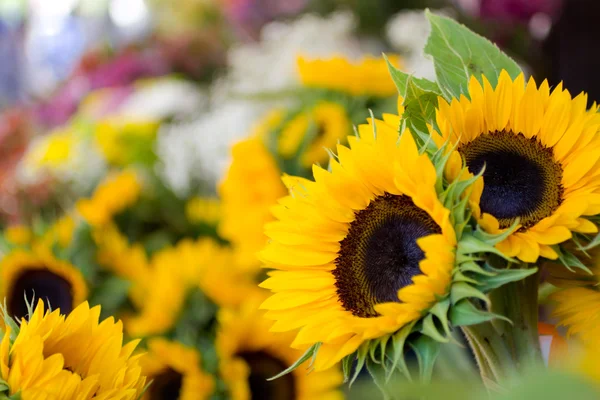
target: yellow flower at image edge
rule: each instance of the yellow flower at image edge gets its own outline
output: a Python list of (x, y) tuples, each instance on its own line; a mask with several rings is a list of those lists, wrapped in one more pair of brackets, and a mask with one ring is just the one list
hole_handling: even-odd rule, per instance
[(268, 268), (275, 268), (261, 285), (275, 293), (262, 304), (267, 318), (276, 320), (271, 330), (278, 332), (299, 330), (292, 346), (300, 349), (321, 342), (314, 366), (316, 370), (326, 369), (356, 350), (363, 342), (390, 334), (420, 319), (439, 299), (448, 295), (455, 263), (456, 234), (449, 219), (450, 211), (440, 203), (435, 187), (437, 179), (436, 170), (427, 155), (420, 155), (410, 131), (398, 135), (399, 117), (386, 115), (383, 121), (371, 121), (371, 125), (359, 125), (359, 137), (348, 137), (350, 148), (338, 145), (337, 152), (339, 161), (331, 160), (331, 173), (317, 166), (313, 168), (315, 181), (289, 177), (285, 179), (292, 195), (282, 199), (273, 211), (278, 221), (266, 225), (265, 232), (271, 240), (259, 256)]
[(60, 309), (62, 313), (67, 314), (87, 298), (88, 291), (87, 286), (79, 270), (67, 262), (55, 258), (49, 249), (40, 248), (33, 251), (15, 250), (5, 256), (0, 262), (0, 298), (6, 300), (7, 314), (20, 320), (27, 315), (27, 301), (31, 301), (34, 297), (46, 301), (52, 309)]
[(289, 367), (301, 356), (303, 352), (289, 348), (294, 335), (289, 333), (275, 333), (268, 331), (271, 323), (263, 317), (264, 312), (257, 310), (263, 295), (256, 298), (249, 298), (238, 308), (221, 308), (218, 315), (219, 328), (217, 333), (216, 346), (220, 361), (220, 369), (221, 375), (227, 386), (231, 400), (246, 400), (255, 399), (274, 400), (285, 399), (308, 400), (316, 399), (323, 400), (337, 400), (344, 397), (337, 389), (342, 382), (342, 374), (336, 367), (323, 371), (306, 373), (310, 360), (291, 373), (272, 381), (266, 381)]
[(98, 186), (90, 199), (82, 199), (77, 202), (76, 206), (78, 211), (85, 220), (91, 225), (102, 225), (108, 223), (113, 216), (122, 211), (136, 202), (141, 192), (141, 184), (135, 172), (127, 170), (122, 172), (110, 175), (102, 182)]
[(145, 377), (141, 375), (140, 356), (131, 356), (138, 342), (133, 341), (123, 346), (123, 334), (121, 322), (115, 322), (111, 317), (99, 323), (100, 307), (89, 308), (87, 302), (80, 305), (66, 317), (57, 310), (52, 312), (45, 311), (44, 303), (40, 300), (29, 320), (22, 320), (18, 333), (12, 345), (10, 339), (11, 329), (7, 328), (0, 346), (0, 376), (7, 382), (10, 396), (19, 393), (22, 400), (54, 399), (60, 400), (83, 399), (105, 399), (136, 400), (142, 394), (146, 381)]
[[(506, 71), (502, 71), (496, 89), (483, 76), (483, 85), (475, 78), (471, 78), (468, 88), (470, 100), (463, 96), (448, 103), (440, 97), (436, 118), (439, 133), (431, 129), (432, 136), (439, 147), (447, 142), (454, 146), (472, 173), (477, 174), (485, 167), (483, 174), (484, 185), (479, 208), (473, 211), (484, 229), (493, 234), (501, 232), (519, 219), (519, 228), (496, 246), (503, 254), (528, 262), (534, 262), (541, 256), (555, 260), (559, 255), (550, 247), (570, 239), (573, 232), (594, 233), (599, 229), (586, 216), (600, 214), (600, 116), (595, 109), (586, 112), (587, 97), (584, 93), (574, 98), (559, 84), (551, 93), (546, 80), (538, 88), (532, 77), (526, 85), (522, 73), (513, 81)], [(454, 158), (458, 167), (462, 164), (459, 158)]]
[(286, 194), (286, 190), (280, 179), (280, 172), (275, 160), (269, 152), (263, 141), (263, 136), (253, 136), (234, 145), (232, 149), (232, 162), (224, 179), (219, 186), (219, 193), (221, 200), (222, 219), (219, 228), (219, 234), (231, 242), (236, 249), (239, 264), (251, 268), (258, 268), (258, 261), (255, 254), (266, 244), (266, 238), (263, 233), (264, 224), (272, 219), (270, 208), (278, 199)]
[(149, 352), (141, 359), (142, 371), (152, 383), (145, 394), (143, 398), (148, 400), (161, 399), (198, 400), (208, 399), (214, 390), (215, 384), (213, 377), (200, 370), (200, 356), (197, 351), (176, 342), (171, 342), (161, 338), (155, 338), (148, 341)]
[[(365, 57), (356, 63), (340, 56), (329, 59), (319, 59), (309, 60), (301, 55), (297, 60), (297, 66), (300, 80), (302, 84), (309, 87), (331, 89), (357, 96), (368, 95), (383, 97), (390, 97), (397, 94), (397, 89), (390, 76), (386, 61), (380, 57)], [(387, 56), (391, 63), (397, 67), (401, 67), (401, 60), (399, 56)]]

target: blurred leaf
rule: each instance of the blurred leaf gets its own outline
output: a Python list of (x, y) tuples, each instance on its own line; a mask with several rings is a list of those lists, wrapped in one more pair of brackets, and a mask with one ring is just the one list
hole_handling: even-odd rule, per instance
[(468, 97), (468, 83), (471, 75), (475, 75), (481, 82), (481, 75), (485, 75), (491, 85), (495, 88), (501, 70), (505, 69), (514, 80), (522, 71), (517, 63), (505, 54), (495, 45), (483, 37), (476, 34), (463, 25), (449, 18), (435, 15), (426, 10), (426, 15), (431, 25), (431, 33), (425, 47), (425, 53), (433, 57), (437, 80), (446, 99), (457, 98), (462, 94)]
[(556, 400), (572, 399), (575, 400), (596, 400), (600, 398), (600, 391), (597, 384), (583, 376), (561, 371), (540, 369), (528, 371), (525, 376), (521, 376), (517, 381), (512, 382), (512, 387), (508, 392), (492, 396), (492, 400), (528, 400), (533, 399)]
[(450, 313), (450, 320), (454, 326), (465, 326), (474, 325), (499, 318), (506, 320), (506, 318), (502, 316), (476, 308), (469, 299), (465, 299), (460, 301), (451, 308)]
[(431, 379), (435, 362), (439, 354), (440, 348), (440, 343), (428, 336), (420, 336), (418, 339), (410, 343), (418, 359), (421, 380), (427, 382)]
[(104, 318), (118, 314), (119, 311), (127, 301), (129, 290), (131, 283), (128, 281), (113, 275), (107, 275), (94, 289), (94, 290), (90, 297), (90, 303), (94, 305), (100, 304), (102, 307), (101, 311)]

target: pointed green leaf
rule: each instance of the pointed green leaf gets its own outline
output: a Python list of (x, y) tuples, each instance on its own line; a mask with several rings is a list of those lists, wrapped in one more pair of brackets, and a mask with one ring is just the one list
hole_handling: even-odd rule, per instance
[(423, 90), (437, 93), (441, 93), (437, 83), (424, 78), (417, 78), (406, 73), (400, 70), (395, 66), (391, 63), (385, 54), (382, 55), (386, 61), (388, 68), (390, 74), (394, 83), (398, 90), (400, 96), (406, 99), (407, 91), (407, 84), (411, 79), (415, 85)]
[(406, 93), (403, 104), (404, 106), (403, 121), (411, 130), (416, 135), (417, 142), (420, 147), (425, 147), (430, 148), (433, 153), (437, 149), (431, 139), (427, 125), (435, 120), (435, 112), (438, 103), (439, 91), (431, 91), (420, 86), (416, 78), (409, 77), (406, 84)]
[(462, 326), (477, 325), (477, 324), (496, 319), (501, 319), (510, 323), (510, 320), (503, 316), (479, 309), (472, 304), (468, 299), (464, 299), (453, 306), (450, 310), (450, 320), (454, 326)]
[(431, 308), (429, 312), (437, 317), (441, 324), (445, 332), (446, 336), (450, 336), (451, 334), (449, 325), (448, 320), (448, 311), (450, 307), (450, 299), (446, 297), (446, 299), (437, 303)]
[(478, 298), (485, 302), (489, 304), (489, 300), (486, 295), (479, 290), (473, 287), (466, 283), (462, 282), (458, 282), (453, 284), (452, 284), (450, 297), (453, 305), (457, 303), (461, 300), (472, 297), (474, 298)]
[(440, 344), (438, 341), (434, 340), (428, 336), (420, 336), (416, 341), (409, 343), (415, 352), (418, 360), (421, 380), (428, 383), (431, 379), (434, 365), (440, 350)]
[(363, 343), (359, 348), (357, 352), (357, 362), (354, 373), (351, 379), (350, 378), (349, 387), (353, 384), (359, 375), (367, 360), (367, 355), (369, 347), (369, 343)]
[(380, 391), (382, 395), (384, 400), (388, 400), (392, 398), (389, 391), (385, 377), (385, 371), (380, 365), (367, 362), (366, 367), (374, 382)]
[(600, 245), (600, 233), (594, 237), (587, 245), (583, 247), (583, 250), (589, 250), (594, 248)]
[(347, 356), (342, 359), (342, 370), (345, 384), (348, 381), (351, 370), (352, 364), (355, 358), (355, 356), (356, 355), (352, 354)]
[(298, 360), (285, 370), (276, 375), (272, 377), (267, 379), (267, 381), (271, 381), (279, 378), (295, 370), (299, 366), (309, 359), (316, 355), (321, 345), (321, 342), (315, 344), (308, 349), (306, 351)]
[(508, 257), (501, 252), (492, 245), (477, 239), (472, 235), (464, 235), (463, 236), (458, 244), (458, 248), (457, 250), (458, 254), (488, 253), (492, 253), (498, 255), (508, 261), (513, 262), (518, 262), (513, 259)]
[(514, 80), (522, 71), (518, 65), (495, 45), (452, 19), (435, 15), (426, 10), (426, 15), (431, 25), (431, 33), (425, 47), (425, 53), (432, 56), (436, 73), (437, 81), (446, 99), (457, 98), (462, 94), (468, 97), (468, 82), (472, 75), (481, 80), (481, 75), (485, 75), (491, 85), (495, 88), (501, 70), (505, 69)]
[(480, 279), (481, 285), (478, 287), (481, 291), (486, 293), (494, 289), (504, 285), (508, 283), (522, 280), (536, 273), (538, 268), (531, 268), (529, 269), (515, 269), (495, 270), (496, 274), (495, 276), (485, 277)]
[(386, 380), (389, 380), (393, 374), (394, 370), (398, 369), (407, 379), (412, 379), (405, 360), (404, 355), (404, 346), (407, 338), (412, 331), (412, 330), (416, 322), (412, 322), (404, 327), (392, 337), (393, 352), (392, 359), (392, 363), (391, 368), (387, 372)]
[(479, 275), (490, 276), (494, 276), (495, 274), (494, 272), (488, 271), (479, 266), (476, 262), (472, 261), (469, 261), (461, 263), (459, 267), (462, 272), (470, 272), (475, 273)]
[(433, 315), (429, 314), (423, 320), (423, 325), (421, 329), (421, 333), (428, 336), (436, 341), (440, 342), (445, 343), (449, 342), (449, 338), (440, 333), (433, 319)]

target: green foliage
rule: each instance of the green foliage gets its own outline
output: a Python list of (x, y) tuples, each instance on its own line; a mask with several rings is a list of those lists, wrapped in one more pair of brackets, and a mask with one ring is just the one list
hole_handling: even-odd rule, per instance
[(485, 75), (492, 87), (496, 86), (501, 69), (505, 69), (514, 80), (522, 71), (517, 63), (505, 54), (495, 45), (452, 19), (436, 15), (426, 11), (426, 15), (431, 25), (431, 33), (425, 48), (425, 53), (432, 56), (435, 68), (437, 81), (444, 97), (448, 100), (455, 98), (459, 98), (461, 94), (468, 97), (468, 81), (472, 75), (481, 80), (481, 76)]

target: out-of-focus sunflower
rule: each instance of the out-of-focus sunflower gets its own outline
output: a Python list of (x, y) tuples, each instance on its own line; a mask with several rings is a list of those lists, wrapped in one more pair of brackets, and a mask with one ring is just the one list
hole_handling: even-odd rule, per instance
[(199, 353), (194, 349), (175, 342), (171, 342), (161, 338), (155, 338), (148, 341), (148, 353), (141, 359), (142, 371), (152, 383), (143, 397), (146, 400), (199, 400), (208, 399), (214, 390), (215, 384), (213, 377), (202, 371), (200, 363), (201, 361)]
[(209, 197), (195, 197), (187, 201), (185, 210), (187, 219), (193, 223), (202, 223), (212, 225), (216, 225), (219, 221), (221, 217), (221, 206), (220, 202), (217, 198)]
[(74, 219), (71, 215), (64, 215), (53, 223), (45, 233), (41, 236), (40, 242), (44, 246), (50, 248), (57, 243), (60, 247), (65, 248), (71, 243), (76, 223)]
[[(122, 324), (110, 318), (99, 323), (100, 307), (89, 308), (86, 301), (73, 310), (69, 316), (61, 315), (59, 310), (45, 312), (44, 302), (40, 300), (29, 320), (23, 319), (17, 332), (12, 332), (9, 325), (0, 346), (0, 376), (8, 386), (8, 395), (17, 395), (24, 400), (49, 399), (65, 400), (78, 399), (106, 399), (135, 400), (141, 396), (147, 379), (141, 375), (140, 356), (131, 356), (138, 342), (134, 341), (123, 346), (123, 337)], [(11, 345), (11, 334), (16, 334), (15, 338)]]
[(502, 71), (496, 89), (483, 77), (483, 87), (475, 77), (470, 79), (468, 98), (453, 99), (450, 104), (440, 97), (436, 118), (439, 134), (432, 129), (432, 135), (438, 146), (448, 142), (456, 147), (471, 172), (478, 173), (483, 169), (484, 187), (480, 202), (480, 212), (474, 211), (480, 223), (488, 232), (498, 233), (519, 220), (519, 228), (496, 246), (507, 256), (516, 257), (526, 262), (534, 262), (541, 256), (556, 260), (558, 256), (552, 246), (570, 239), (573, 232), (592, 233), (597, 231), (597, 226), (584, 217), (600, 213), (600, 115), (595, 108), (586, 112), (587, 96), (583, 93), (573, 99), (559, 84), (551, 93), (546, 80), (538, 88), (532, 77), (526, 85), (522, 74), (513, 81), (506, 71)]
[(351, 123), (343, 106), (333, 102), (321, 102), (311, 109), (302, 112), (288, 123), (283, 129), (279, 138), (278, 147), (279, 152), (283, 157), (290, 158), (301, 152), (301, 162), (303, 166), (308, 167), (315, 163), (323, 163), (329, 160), (328, 148), (333, 148), (339, 142), (345, 139), (351, 132)]
[(126, 119), (114, 117), (102, 121), (97, 124), (95, 138), (104, 156), (109, 163), (119, 166), (123, 166), (135, 161), (150, 161), (154, 159), (145, 160), (148, 156), (153, 157), (153, 147), (159, 125), (159, 121), (145, 120)]
[(0, 298), (6, 299), (7, 311), (8, 315), (20, 319), (27, 315), (27, 301), (31, 301), (33, 297), (44, 301), (53, 309), (59, 309), (64, 314), (68, 314), (77, 306), (86, 300), (88, 292), (87, 286), (79, 270), (67, 262), (56, 258), (49, 249), (37, 248), (32, 251), (17, 249), (6, 255), (0, 262), (1, 281), (0, 286)]
[(14, 225), (6, 228), (3, 233), (5, 239), (10, 243), (14, 245), (22, 246), (30, 244), (32, 241), (34, 236), (33, 233), (29, 227), (25, 225)]
[(220, 362), (220, 372), (228, 388), (232, 400), (262, 399), (266, 400), (289, 399), (305, 400), (312, 399), (334, 400), (344, 398), (338, 388), (342, 381), (342, 374), (336, 367), (323, 371), (307, 373), (308, 362), (300, 367), (292, 373), (273, 381), (266, 381), (291, 366), (303, 353), (289, 347), (294, 335), (289, 333), (275, 333), (268, 331), (271, 323), (263, 317), (264, 312), (257, 310), (262, 296), (247, 299), (239, 308), (224, 308), (219, 310), (218, 319), (219, 326), (217, 334), (216, 344)]
[(135, 172), (130, 170), (126, 170), (119, 173), (111, 174), (101, 183), (97, 187), (93, 195), (90, 199), (81, 199), (77, 202), (76, 207), (81, 216), (91, 225), (95, 226), (105, 224), (109, 222), (113, 216), (122, 211), (136, 202), (140, 194), (142, 188), (141, 183)]
[(448, 294), (454, 269), (457, 237), (449, 217), (451, 212), (438, 200), (436, 169), (426, 154), (421, 156), (410, 131), (398, 134), (399, 116), (386, 116), (386, 121), (371, 121), (371, 125), (359, 125), (359, 137), (348, 137), (350, 148), (337, 145), (338, 161), (332, 160), (329, 172), (317, 166), (313, 168), (315, 181), (285, 177), (291, 196), (282, 199), (273, 211), (278, 221), (266, 225), (265, 232), (271, 240), (259, 256), (268, 266), (275, 269), (261, 286), (270, 289), (275, 293), (263, 303), (268, 318), (275, 319), (274, 331), (299, 330), (293, 345), (296, 349), (321, 342), (314, 366), (316, 370), (326, 369), (358, 349), (364, 342), (391, 334), (423, 317), (434, 304)]
[[(387, 64), (383, 58), (366, 56), (357, 63), (340, 56), (325, 60), (321, 59), (310, 60), (301, 56), (296, 60), (301, 83), (306, 87), (324, 88), (342, 92), (357, 96), (391, 97), (397, 94), (397, 89), (390, 76)], [(401, 67), (401, 59), (397, 56), (388, 56), (389, 61), (397, 67)]]
[(280, 179), (280, 171), (275, 160), (269, 152), (264, 143), (266, 133), (281, 120), (281, 115), (278, 111), (270, 114), (256, 127), (254, 132), (249, 138), (234, 145), (232, 149), (232, 162), (224, 179), (219, 186), (219, 192), (222, 203), (222, 218), (219, 228), (219, 234), (231, 242), (236, 249), (237, 263), (250, 269), (258, 268), (256, 253), (266, 244), (266, 238), (263, 233), (263, 225), (272, 219), (269, 209), (286, 191)]

